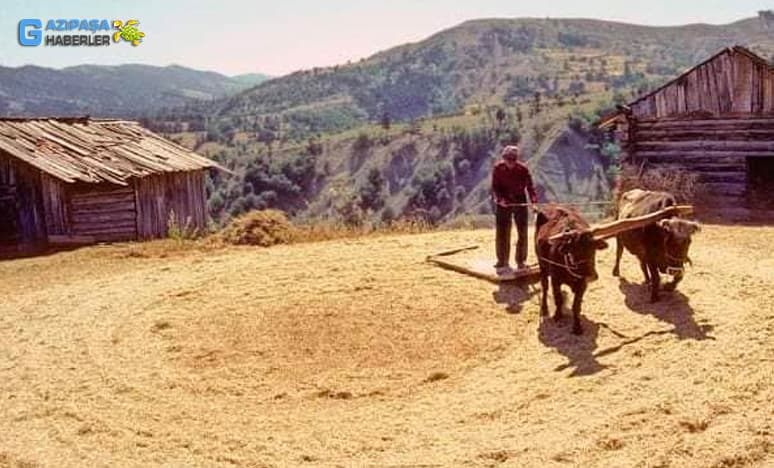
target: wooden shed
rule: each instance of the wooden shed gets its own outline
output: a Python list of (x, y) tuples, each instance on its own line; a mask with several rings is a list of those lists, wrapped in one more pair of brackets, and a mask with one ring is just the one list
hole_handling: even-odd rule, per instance
[(5, 249), (61, 243), (80, 243), (150, 239), (166, 236), (171, 211), (181, 226), (188, 224), (199, 229), (206, 228), (205, 169), (218, 167), (215, 163), (159, 136), (131, 121), (81, 118), (38, 118), (26, 119), (0, 118), (0, 243)]
[(737, 46), (723, 50), (657, 89), (622, 107), (621, 111), (602, 120), (601, 127), (614, 128), (622, 147), (624, 160), (645, 167), (681, 168), (695, 171), (712, 205), (721, 210), (739, 208), (743, 211), (753, 209), (774, 210), (774, 110), (774, 68), (766, 60), (743, 47)]

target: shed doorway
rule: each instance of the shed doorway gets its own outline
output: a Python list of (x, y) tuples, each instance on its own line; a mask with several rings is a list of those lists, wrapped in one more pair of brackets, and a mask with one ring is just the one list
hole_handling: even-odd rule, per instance
[(747, 157), (747, 163), (748, 197), (753, 208), (764, 209), (774, 209), (774, 156), (766, 157)]
[(19, 237), (18, 227), (17, 223), (18, 217), (16, 202), (15, 191), (13, 186), (0, 184), (0, 244), (9, 243), (14, 243)]

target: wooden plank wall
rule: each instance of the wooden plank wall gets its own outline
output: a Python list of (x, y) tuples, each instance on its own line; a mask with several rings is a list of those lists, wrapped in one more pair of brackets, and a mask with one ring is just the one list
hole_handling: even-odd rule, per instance
[(204, 231), (207, 221), (204, 176), (204, 171), (185, 172), (151, 176), (134, 180), (130, 187), (104, 183), (100, 184), (68, 184), (7, 158), (0, 157), (0, 199), (13, 209), (16, 219), (4, 221), (3, 232), (8, 231), (16, 234), (5, 235), (5, 240), (25, 243), (45, 241), (48, 235), (77, 237), (82, 236), (105, 242), (166, 237), (170, 212), (174, 211), (178, 225)]
[(67, 187), (69, 203), (69, 234), (76, 236), (87, 236), (92, 237), (97, 241), (120, 241), (137, 239), (137, 214), (134, 189), (130, 186), (122, 186), (102, 183), (104, 184), (80, 184)]
[(64, 183), (46, 174), (44, 172), (41, 176), (41, 192), (46, 222), (47, 231), (48, 235), (67, 235), (71, 234), (69, 220), (70, 216), (67, 189)]
[(135, 188), (137, 203), (138, 219), (138, 234), (141, 239), (166, 237), (170, 212), (174, 211), (177, 224), (182, 227), (188, 224), (193, 228), (202, 231), (206, 228), (206, 204), (204, 178), (204, 171), (193, 171), (149, 176), (135, 180)]
[(698, 173), (702, 184), (713, 195), (742, 199), (747, 189), (747, 158), (774, 157), (774, 116), (761, 116), (749, 115), (745, 117), (662, 119), (643, 120), (632, 122), (634, 136), (627, 148), (629, 156), (633, 162), (646, 162), (657, 166), (685, 168)]
[(759, 114), (774, 113), (774, 71), (766, 64), (754, 59), (747, 54), (729, 49), (711, 60), (700, 65), (684, 76), (654, 93), (632, 104), (632, 115), (637, 119), (663, 118), (693, 113), (708, 116), (717, 116), (733, 113), (754, 113)]

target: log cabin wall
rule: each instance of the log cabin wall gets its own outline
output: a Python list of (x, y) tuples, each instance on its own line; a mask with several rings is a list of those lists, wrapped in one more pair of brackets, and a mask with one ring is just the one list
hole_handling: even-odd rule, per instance
[(135, 180), (135, 190), (137, 203), (137, 217), (138, 235), (140, 239), (166, 237), (170, 213), (174, 212), (177, 224), (181, 227), (188, 226), (192, 229), (197, 229), (201, 232), (206, 229), (206, 202), (204, 178), (204, 171), (194, 171), (153, 175)]
[(615, 119), (616, 136), (622, 145), (624, 159), (635, 164), (653, 167), (681, 168), (697, 173), (706, 195), (719, 212), (733, 207), (745, 209), (754, 208), (749, 202), (754, 197), (749, 168), (761, 166), (750, 163), (757, 158), (769, 160), (774, 157), (774, 69), (763, 59), (740, 47), (734, 47), (723, 51), (655, 91), (629, 104), (630, 111)]
[(91, 239), (96, 242), (109, 242), (166, 237), (170, 213), (174, 212), (177, 224), (204, 232), (207, 222), (204, 171), (196, 171), (157, 175), (132, 180), (129, 186), (109, 184), (64, 183), (10, 159), (0, 158), (0, 243), (28, 243), (45, 242), (48, 236), (56, 236)]
[(650, 165), (686, 169), (697, 173), (705, 191), (715, 196), (737, 199), (737, 203), (743, 203), (748, 185), (747, 174), (748, 158), (761, 158), (774, 157), (774, 117), (748, 117), (691, 119), (687, 118), (644, 120), (635, 122), (634, 138), (629, 143), (627, 152), (630, 160), (636, 163), (645, 162)]
[(41, 176), (41, 193), (45, 216), (47, 232), (48, 235), (66, 236), (71, 234), (69, 219), (70, 218), (68, 196), (66, 185), (55, 178), (43, 173)]
[(133, 186), (123, 186), (103, 183), (101, 184), (76, 184), (66, 187), (68, 220), (67, 234), (75, 236), (88, 236), (97, 241), (121, 241), (137, 239), (137, 213)]

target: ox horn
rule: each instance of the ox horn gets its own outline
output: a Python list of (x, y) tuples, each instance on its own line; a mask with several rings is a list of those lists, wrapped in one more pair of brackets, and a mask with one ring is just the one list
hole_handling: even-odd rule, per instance
[(586, 232), (589, 230), (583, 230), (574, 229), (570, 230), (566, 230), (558, 234), (554, 234), (547, 239), (552, 242), (555, 241), (562, 239), (566, 237), (578, 235), (584, 232)]
[(627, 231), (644, 227), (665, 218), (677, 215), (689, 215), (693, 213), (693, 206), (689, 205), (678, 205), (676, 206), (670, 206), (659, 211), (638, 217), (621, 219), (592, 227), (591, 230), (594, 239), (600, 240), (616, 236), (621, 233)]

